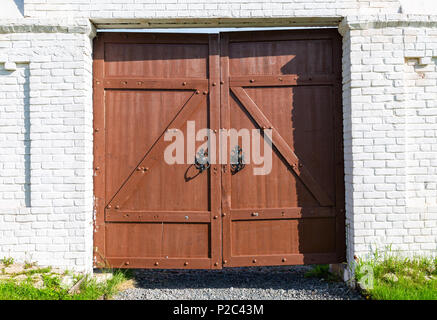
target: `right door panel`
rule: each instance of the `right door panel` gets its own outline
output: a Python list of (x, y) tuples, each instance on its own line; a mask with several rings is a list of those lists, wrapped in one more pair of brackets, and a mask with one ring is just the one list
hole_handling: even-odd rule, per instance
[[(336, 263), (345, 261), (343, 148), (341, 90), (341, 39), (336, 30), (300, 30), (294, 31), (235, 33), (222, 33), (221, 44), (221, 120), (223, 128), (252, 131), (257, 128), (263, 143), (258, 144), (262, 161), (254, 162), (255, 141), (252, 137), (250, 146), (244, 143), (243, 138), (239, 138), (237, 143), (228, 147), (229, 159), (235, 148), (240, 148), (246, 162), (241, 170), (233, 170), (230, 164), (223, 165), (222, 186), (223, 232), (223, 260), (225, 267), (264, 265), (279, 265), (325, 263)], [(259, 174), (259, 167), (267, 168), (263, 174)], [(270, 162), (267, 152), (272, 155)]]

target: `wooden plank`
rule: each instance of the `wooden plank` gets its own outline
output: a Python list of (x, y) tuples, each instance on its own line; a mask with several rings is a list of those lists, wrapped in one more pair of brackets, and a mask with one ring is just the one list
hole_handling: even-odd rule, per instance
[(317, 182), (285, 141), (256, 104), (248, 95), (244, 89), (240, 87), (232, 87), (232, 91), (247, 111), (253, 118), (260, 128), (267, 128), (272, 129), (272, 142), (280, 153), (285, 159), (296, 174), (302, 181), (322, 206), (331, 206), (333, 202)]
[(330, 75), (331, 74), (323, 75), (294, 75), (266, 75), (232, 76), (230, 78), (230, 87), (255, 87), (270, 86), (274, 87), (281, 86), (305, 86), (312, 85), (310, 86), (332, 85), (336, 80), (336, 76)]
[(217, 220), (212, 217), (210, 211), (197, 211), (192, 212), (188, 211), (140, 211), (126, 210), (106, 209), (105, 220), (108, 222), (182, 222), (186, 223), (201, 222), (205, 222), (209, 223), (213, 220)]
[(339, 34), (336, 29), (315, 29), (313, 30), (286, 30), (264, 31), (235, 32), (229, 33), (229, 42), (243, 42), (266, 41), (276, 41), (293, 40), (297, 41), (302, 40), (318, 40), (322, 39), (324, 40), (332, 38), (333, 33)]
[(266, 255), (240, 256), (235, 256), (231, 257), (226, 265), (228, 267), (270, 266), (291, 265), (318, 264), (338, 263), (337, 257), (335, 253), (311, 253), (309, 254), (286, 254), (282, 255), (278, 254)]
[[(210, 182), (211, 236), (211, 268), (216, 269), (222, 269), (222, 236), (221, 231), (222, 227), (221, 206), (221, 172), (219, 163), (212, 164), (209, 171), (210, 177)], [(219, 44), (219, 40), (218, 35), (209, 35), (209, 108), (210, 120), (209, 127), (216, 133), (218, 133), (220, 128), (220, 67)], [(218, 140), (216, 136), (216, 147)]]
[(155, 258), (133, 257), (112, 257), (107, 259), (108, 264), (113, 268), (136, 268), (159, 269), (209, 269), (211, 263), (211, 259), (205, 258)]
[(332, 208), (312, 207), (298, 207), (294, 208), (271, 208), (237, 209), (231, 209), (230, 213), (232, 221), (241, 220), (261, 220), (284, 219), (293, 219), (310, 218), (314, 218), (335, 217), (335, 212)]
[(139, 78), (130, 79), (120, 78), (106, 77), (104, 81), (104, 85), (105, 89), (169, 89), (192, 90), (198, 90), (203, 91), (207, 90), (208, 84), (208, 79), (196, 79), (190, 78), (186, 79), (182, 78), (176, 79), (161, 79)]
[[(165, 131), (162, 134), (148, 151), (136, 168), (127, 179), (113, 198), (109, 202), (107, 208), (113, 207), (123, 209), (123, 204), (127, 202), (139, 183), (146, 177), (149, 170), (151, 170), (154, 164), (161, 159), (164, 149), (167, 145), (163, 138)], [(198, 108), (200, 104), (206, 100), (204, 94), (197, 94), (195, 93), (180, 110), (175, 117), (166, 128), (166, 130), (170, 128), (174, 129), (179, 128), (183, 125), (189, 116)], [(137, 170), (141, 168), (145, 170)]]
[(142, 43), (165, 44), (171, 44), (175, 43), (184, 44), (208, 44), (209, 39), (207, 34), (188, 34), (156, 33), (139, 33), (113, 32), (109, 33), (105, 32), (106, 33), (100, 33), (98, 34), (104, 42), (121, 43)]
[[(231, 221), (230, 217), (231, 201), (231, 175), (230, 166), (227, 160), (222, 166), (222, 177), (221, 181), (222, 185), (222, 199), (221, 203), (222, 207), (222, 215), (223, 253), (223, 266), (227, 266), (226, 264), (231, 257)], [(221, 34), (220, 44), (221, 48), (220, 52), (221, 92), (220, 115), (221, 123), (221, 127), (228, 130), (230, 129), (230, 115), (229, 92), (229, 33)], [(228, 157), (229, 153), (228, 149), (223, 156)]]
[(105, 254), (105, 231), (104, 210), (106, 201), (105, 198), (105, 114), (104, 91), (103, 83), (104, 69), (104, 43), (100, 37), (94, 39), (93, 79), (93, 142), (93, 169), (94, 198), (95, 196), (94, 207), (95, 217), (93, 222), (94, 236), (94, 257), (93, 261), (94, 267), (104, 266), (105, 262), (104, 260)]

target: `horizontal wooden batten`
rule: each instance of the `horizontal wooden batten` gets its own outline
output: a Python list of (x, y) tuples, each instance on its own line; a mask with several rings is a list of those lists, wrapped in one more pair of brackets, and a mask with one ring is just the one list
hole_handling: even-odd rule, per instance
[(132, 211), (112, 209), (106, 209), (105, 221), (110, 222), (174, 222), (189, 223), (196, 222), (211, 223), (211, 213), (208, 211), (162, 211)]
[(312, 218), (331, 218), (335, 217), (335, 212), (333, 208), (325, 208), (321, 207), (311, 208), (303, 208), (298, 207), (294, 208), (282, 208), (260, 209), (232, 209), (230, 212), (231, 215), (230, 220), (261, 220), (284, 219), (289, 219)]
[(166, 78), (160, 79), (138, 78), (131, 79), (111, 78), (105, 78), (103, 81), (99, 80), (95, 80), (95, 85), (98, 86), (101, 84), (103, 85), (105, 89), (168, 89), (191, 90), (199, 90), (202, 95), (208, 87), (208, 80), (204, 79), (164, 79)]
[(234, 256), (227, 261), (222, 265), (225, 267), (254, 266), (267, 266), (290, 265), (295, 265), (314, 264), (323, 263), (323, 264), (340, 262), (337, 258), (337, 253), (309, 253), (307, 254), (287, 254), (279, 255), (281, 254), (268, 255)]
[(252, 76), (251, 75), (247, 76), (230, 76), (230, 87), (244, 87), (277, 86), (309, 86), (326, 85), (330, 85), (335, 84), (337, 80), (335, 75), (320, 75), (310, 76), (288, 75), (280, 75), (276, 76), (268, 75), (256, 75)]
[(248, 31), (244, 32), (232, 32), (228, 33), (229, 41), (230, 43), (235, 42), (244, 42), (273, 41), (284, 41), (307, 40), (332, 40), (332, 31), (329, 29), (322, 30), (321, 28), (317, 30), (305, 30), (305, 32), (299, 33), (300, 32), (293, 33), (288, 30), (264, 31), (252, 32)]
[(98, 36), (100, 40), (106, 43), (124, 43), (143, 44), (147, 43), (158, 44), (203, 44), (208, 45), (209, 41), (209, 38), (207, 34), (190, 34), (154, 33), (114, 33), (99, 33)]
[(107, 257), (106, 262), (113, 268), (140, 268), (173, 269), (208, 269), (210, 268), (221, 269), (221, 264), (215, 265), (215, 262), (208, 258), (158, 258), (116, 257)]

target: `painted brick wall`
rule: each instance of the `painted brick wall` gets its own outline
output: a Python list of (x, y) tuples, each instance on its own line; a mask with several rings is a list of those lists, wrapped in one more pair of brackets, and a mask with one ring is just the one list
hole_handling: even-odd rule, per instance
[[(87, 271), (91, 270), (92, 252), (93, 189), (92, 184), (92, 59), (91, 43), (88, 34), (90, 27), (86, 21), (83, 27), (64, 25), (56, 26), (44, 25), (38, 26), (39, 20), (24, 24), (14, 23), (1, 26), (0, 45), (0, 237), (0, 257), (11, 256), (20, 261), (36, 261), (41, 264)], [(5, 33), (11, 30), (20, 32)]]
[[(20, 260), (32, 260), (43, 264), (89, 271), (92, 266), (92, 223), (93, 215), (92, 154), (92, 50), (89, 35), (94, 32), (86, 19), (41, 20), (33, 18), (11, 21), (3, 20), (0, 25), (0, 257), (12, 256)], [(352, 262), (354, 256), (365, 256), (376, 248), (383, 249), (389, 245), (406, 255), (437, 253), (437, 17), (394, 14), (390, 15), (358, 16), (348, 15), (339, 27), (343, 37), (343, 88), (346, 202), (348, 260)], [(395, 10), (394, 2), (362, 1), (360, 5), (361, 10)], [(201, 13), (189, 10), (189, 17), (204, 17), (203, 9)], [(260, 9), (265, 16), (276, 16), (270, 9)], [(240, 6), (235, 16), (251, 13)], [(91, 11), (84, 10), (77, 15), (92, 15)], [(298, 5), (304, 3), (296, 1), (281, 4)], [(158, 14), (155, 9), (140, 14)], [(41, 0), (25, 2), (36, 6)], [(39, 13), (56, 14), (42, 9)], [(69, 5), (77, 5), (78, 0), (74, 0)]]
[(361, 13), (372, 14), (384, 12), (389, 13), (398, 13), (400, 5), (398, 0), (274, 0), (213, 0), (209, 1), (195, 0), (25, 0), (24, 7), (25, 16), (34, 17), (52, 17), (67, 16), (101, 18), (199, 18), (226, 17), (233, 18), (252, 17), (279, 17), (308, 16), (343, 16), (356, 13), (359, 9)]
[(374, 23), (364, 17), (348, 17), (340, 29), (343, 36), (344, 101), (346, 198), (347, 206), (348, 261), (353, 261), (354, 255), (364, 257), (376, 249), (384, 250), (388, 247), (405, 255), (427, 254), (436, 255), (437, 251), (437, 161), (437, 69), (436, 65), (437, 45), (437, 26), (435, 17), (403, 16), (380, 16)]

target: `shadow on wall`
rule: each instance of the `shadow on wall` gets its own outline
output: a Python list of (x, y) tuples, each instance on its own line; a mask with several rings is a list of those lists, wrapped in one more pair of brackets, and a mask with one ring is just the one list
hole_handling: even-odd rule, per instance
[(24, 0), (14, 0), (14, 2), (16, 6), (20, 13), (24, 16)]
[(24, 157), (24, 169), (25, 177), (24, 186), (25, 206), (29, 208), (31, 207), (31, 143), (30, 132), (31, 128), (30, 113), (30, 87), (29, 83), (30, 75), (29, 64), (24, 64), (25, 69), (24, 70), (25, 83), (23, 84), (24, 94), (23, 98), (24, 110), (24, 144), (25, 148)]
[[(0, 107), (0, 113), (4, 115), (2, 121), (7, 121), (2, 123), (2, 131), (0, 135), (0, 140), (4, 140), (10, 144), (2, 146), (3, 155), (9, 155), (2, 158), (0, 162), (0, 169), (5, 171), (0, 180), (0, 183), (10, 191), (21, 195), (16, 197), (21, 203), (16, 203), (0, 197), (0, 200), (6, 200), (6, 202), (2, 202), (0, 209), (22, 207), (20, 206), (31, 207), (31, 149), (30, 128), (31, 124), (30, 117), (30, 72), (28, 63), (22, 63), (18, 64), (14, 64), (6, 69), (3, 64), (0, 64), (0, 85), (7, 87), (6, 93), (2, 98), (2, 104)], [(15, 184), (16, 188), (14, 188), (14, 183), (17, 179), (21, 182)]]

